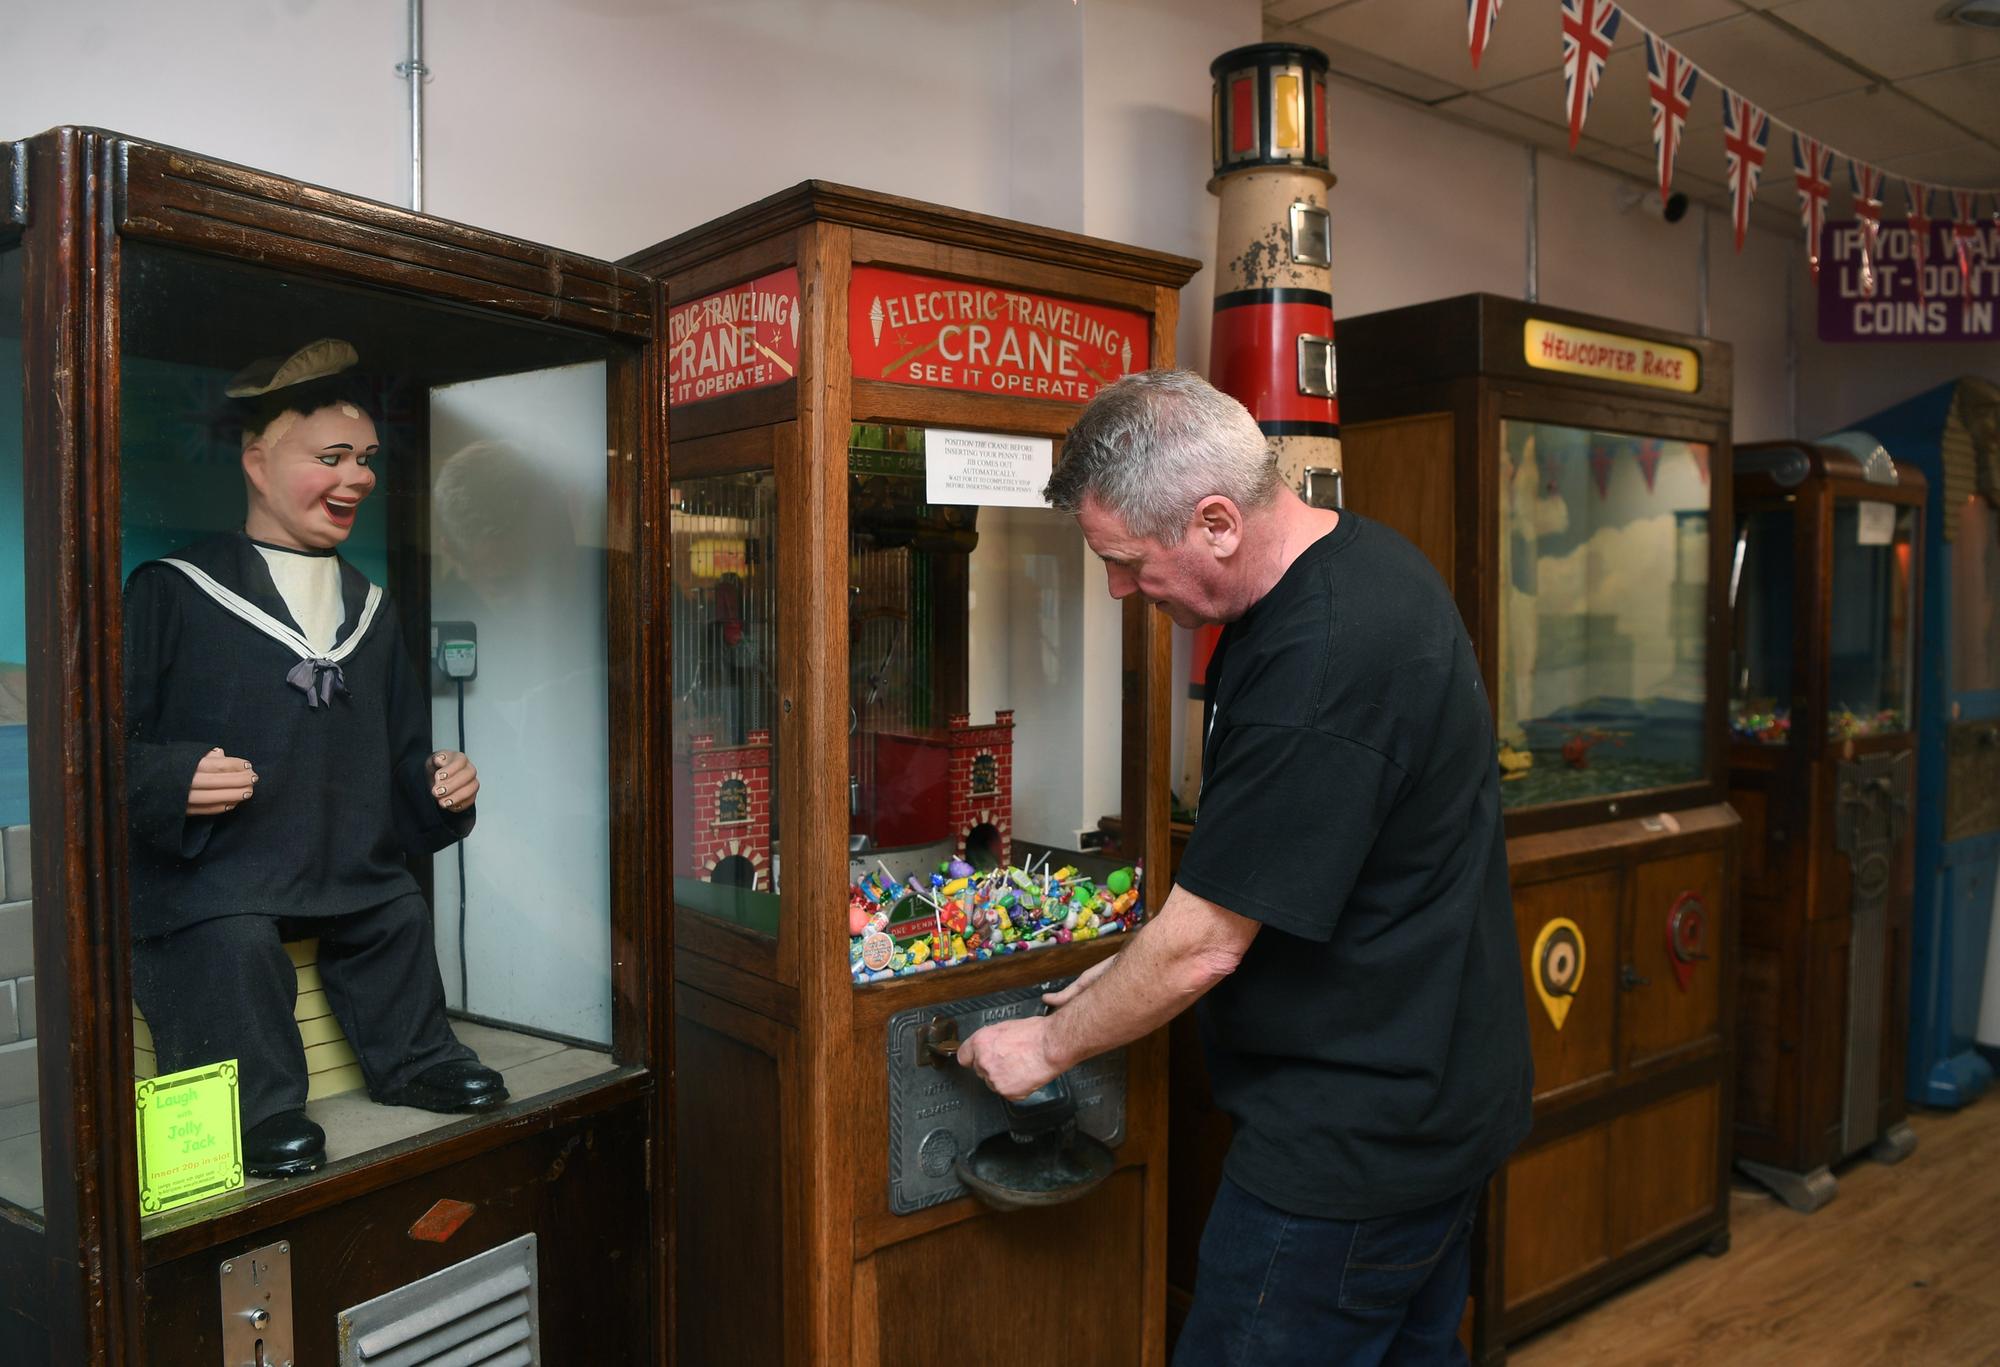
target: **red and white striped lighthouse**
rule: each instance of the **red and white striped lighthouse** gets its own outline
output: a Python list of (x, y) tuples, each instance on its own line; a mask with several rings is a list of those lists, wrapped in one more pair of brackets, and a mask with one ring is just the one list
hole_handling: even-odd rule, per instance
[(1212, 383), (1245, 404), (1262, 429), (1287, 483), (1311, 504), (1335, 507), (1339, 501), (1340, 455), (1326, 192), (1336, 181), (1328, 166), (1327, 57), (1312, 46), (1267, 42), (1232, 50), (1213, 61), (1213, 177), (1207, 187), (1221, 199), (1210, 367)]

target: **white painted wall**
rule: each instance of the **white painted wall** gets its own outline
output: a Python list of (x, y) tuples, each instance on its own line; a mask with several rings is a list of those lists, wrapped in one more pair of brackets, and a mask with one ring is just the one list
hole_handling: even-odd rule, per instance
[[(1262, 34), (1253, 0), (455, 0), (427, 5), (426, 207), (434, 213), (591, 254), (617, 257), (808, 177), (822, 177), (1210, 258), (1216, 207), (1208, 193), (1208, 61)], [(406, 9), (401, 0), (225, 0), (194, 7), (128, 0), (77, 0), (17, 8), (0, 54), (0, 136), (21, 136), (64, 121), (93, 123), (399, 204), (408, 198), (402, 59)], [(1400, 101), (1335, 82), (1335, 310), (1340, 317), (1475, 289), (1518, 295), (1523, 287), (1524, 150), (1516, 143), (1432, 117)], [(1695, 220), (1672, 226), (1615, 207), (1620, 177), (1546, 152), (1541, 157), (1542, 295), (1549, 303), (1686, 329), (1694, 325)], [(1783, 263), (1797, 243), (1759, 229), (1736, 260), (1716, 215), (1711, 294), (1714, 334), (1737, 344), (1739, 440), (1784, 435)], [(1811, 429), (1862, 412), (1978, 363), (1919, 346), (1887, 358), (1821, 358), (1801, 328), (1801, 422)], [(1205, 369), (1211, 280), (1205, 271), (1184, 292), (1181, 361)]]
[(1809, 286), (1801, 251), (1795, 292), (1799, 346), (1799, 435), (1812, 437), (1830, 434), (1907, 398), (1969, 374), (2000, 383), (2000, 344), (1902, 342), (1896, 343), (1823, 343), (1817, 339), (1816, 299)]
[[(1521, 298), (1525, 289), (1526, 147), (1416, 110), (1409, 104), (1336, 80), (1329, 92), (1336, 185), (1331, 195), (1336, 338), (1340, 319), (1474, 290)], [(1621, 203), (1621, 191), (1640, 183), (1546, 150), (1538, 154), (1539, 294), (1543, 303), (1691, 333), (1698, 322), (1699, 208), (1672, 226)], [(1740, 258), (1733, 252), (1726, 216), (1714, 212), (1710, 222), (1710, 335), (1732, 343), (1735, 366), (1735, 437), (1739, 442), (1787, 435), (1784, 268), (1796, 243), (1762, 229), (1752, 229)]]
[(397, 204), (408, 203), (406, 87), (393, 71), (406, 43), (406, 9), (398, 0), (223, 0), (201, 4), (161, 4), (154, 0), (80, 0), (62, 4), (9, 4), (0, 51), (0, 138), (15, 139), (63, 124), (94, 125)]

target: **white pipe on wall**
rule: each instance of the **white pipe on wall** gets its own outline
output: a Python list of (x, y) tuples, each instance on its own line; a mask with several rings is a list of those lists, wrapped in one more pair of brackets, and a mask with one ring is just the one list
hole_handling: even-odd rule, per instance
[(409, 82), (409, 120), (411, 179), (410, 208), (419, 213), (423, 208), (423, 83), (430, 71), (423, 61), (423, 0), (408, 0), (408, 17), (409, 45), (407, 58), (394, 69)]

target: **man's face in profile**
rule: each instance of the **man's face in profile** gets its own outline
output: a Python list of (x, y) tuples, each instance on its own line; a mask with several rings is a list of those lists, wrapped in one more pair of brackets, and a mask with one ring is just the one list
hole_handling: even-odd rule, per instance
[(1117, 600), (1136, 594), (1145, 602), (1160, 607), (1175, 624), (1190, 629), (1222, 620), (1212, 614), (1216, 609), (1215, 580), (1218, 572), (1213, 557), (1204, 555), (1199, 538), (1186, 534), (1177, 545), (1166, 545), (1156, 539), (1134, 535), (1121, 518), (1092, 497), (1084, 497), (1076, 518), (1088, 546), (1105, 564), (1110, 594)]

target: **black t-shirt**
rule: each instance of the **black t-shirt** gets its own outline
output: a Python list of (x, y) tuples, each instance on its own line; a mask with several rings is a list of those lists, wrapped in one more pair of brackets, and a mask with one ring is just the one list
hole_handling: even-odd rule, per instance
[(1267, 1203), (1303, 1215), (1356, 1220), (1413, 1210), (1465, 1189), (1495, 1170), (1530, 1128), (1531, 1067), (1526, 1012), (1511, 905), (1490, 710), (1467, 634), (1444, 584), (1420, 551), (1390, 529), (1344, 511), (1336, 528), (1304, 551), (1270, 592), (1224, 631), (1208, 672), (1209, 718), (1198, 819), (1178, 873), (1182, 887), (1263, 925), (1239, 968), (1201, 1001), (1199, 1016), (1216, 1099), (1237, 1125), (1225, 1172)]

